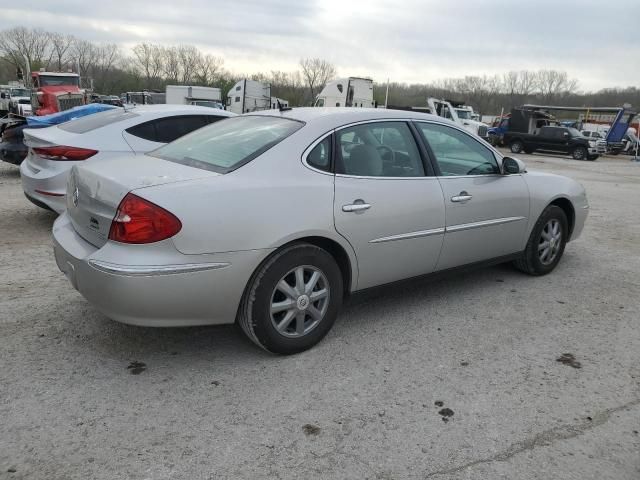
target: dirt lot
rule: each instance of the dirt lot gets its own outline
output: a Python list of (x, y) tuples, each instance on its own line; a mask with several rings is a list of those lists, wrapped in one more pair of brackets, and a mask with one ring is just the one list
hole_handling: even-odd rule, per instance
[[(583, 236), (569, 245), (560, 266), (549, 276), (531, 279), (504, 265), (434, 282), (423, 281), (351, 300), (328, 337), (313, 350), (291, 358), (273, 357), (255, 348), (231, 326), (162, 330), (122, 326), (100, 315), (75, 292), (55, 266), (49, 234), (55, 216), (32, 205), (22, 196), (18, 168), (0, 164), (0, 479), (239, 479), (243, 478), (430, 479), (523, 479), (638, 480), (640, 469), (640, 165), (619, 157), (590, 162), (522, 155), (529, 168), (551, 171), (574, 177), (586, 186), (592, 208)], [(563, 363), (556, 361), (563, 354), (573, 354)]]

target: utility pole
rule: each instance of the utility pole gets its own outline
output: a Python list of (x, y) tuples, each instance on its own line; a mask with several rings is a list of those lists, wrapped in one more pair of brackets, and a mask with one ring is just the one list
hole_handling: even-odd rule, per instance
[(385, 99), (385, 110), (387, 107), (388, 103), (389, 85), (389, 77), (387, 80), (386, 90)]

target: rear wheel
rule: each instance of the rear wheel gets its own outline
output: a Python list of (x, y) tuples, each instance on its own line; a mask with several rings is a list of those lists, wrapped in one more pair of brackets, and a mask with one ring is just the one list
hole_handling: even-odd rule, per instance
[(510, 149), (512, 153), (516, 153), (517, 154), (522, 152), (524, 148), (524, 145), (522, 141), (518, 140), (513, 140), (510, 144)]
[(534, 276), (543, 275), (551, 272), (559, 262), (563, 254), (568, 237), (568, 222), (565, 212), (558, 206), (550, 205), (541, 214), (533, 229), (522, 257), (514, 262), (515, 267), (524, 272)]
[(576, 160), (583, 160), (587, 158), (588, 154), (587, 148), (583, 147), (580, 146), (575, 148), (572, 152), (572, 157)]
[(295, 244), (278, 252), (266, 261), (254, 274), (246, 290), (240, 307), (238, 321), (245, 334), (256, 344), (268, 351), (280, 354), (294, 354), (308, 349), (315, 345), (328, 333), (336, 319), (343, 297), (343, 282), (340, 270), (332, 256), (321, 248), (308, 244)]

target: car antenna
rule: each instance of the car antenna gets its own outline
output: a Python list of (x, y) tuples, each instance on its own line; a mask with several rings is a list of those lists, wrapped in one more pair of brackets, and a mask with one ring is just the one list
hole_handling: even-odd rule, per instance
[(282, 105), (278, 98), (276, 101), (277, 103), (278, 110), (281, 112), (292, 110), (292, 108), (291, 107)]

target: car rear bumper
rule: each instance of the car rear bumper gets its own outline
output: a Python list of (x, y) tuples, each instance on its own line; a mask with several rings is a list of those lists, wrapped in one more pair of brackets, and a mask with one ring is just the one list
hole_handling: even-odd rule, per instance
[(53, 171), (32, 165), (29, 157), (27, 157), (20, 166), (21, 179), (23, 190), (26, 196), (36, 205), (43, 204), (59, 214), (66, 210), (66, 185), (71, 165), (63, 167), (59, 170)]
[[(150, 245), (130, 245), (108, 242), (101, 248), (97, 248), (80, 237), (73, 227), (68, 216), (65, 212), (55, 222), (53, 228), (54, 253), (59, 269), (66, 275), (73, 287), (100, 311), (110, 318), (123, 323), (143, 326), (168, 327), (233, 323), (244, 288), (254, 270), (270, 251), (265, 250), (199, 255), (185, 255), (178, 252), (170, 239)], [(128, 264), (128, 260), (134, 260), (136, 264)]]

